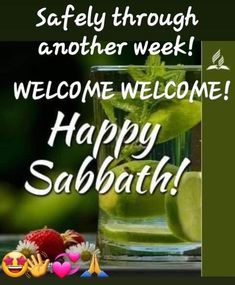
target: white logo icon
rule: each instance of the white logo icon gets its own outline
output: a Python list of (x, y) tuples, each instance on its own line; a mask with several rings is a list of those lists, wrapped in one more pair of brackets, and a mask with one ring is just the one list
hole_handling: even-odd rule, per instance
[(224, 58), (221, 54), (220, 48), (212, 57), (212, 61), (213, 65), (211, 65), (206, 69), (209, 70), (219, 70), (221, 69), (226, 70), (230, 70), (230, 68), (228, 66), (224, 65)]

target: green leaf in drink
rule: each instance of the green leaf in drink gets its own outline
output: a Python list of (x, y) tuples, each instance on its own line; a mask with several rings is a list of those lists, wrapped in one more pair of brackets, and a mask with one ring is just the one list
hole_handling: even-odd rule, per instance
[[(122, 98), (121, 92), (115, 91), (115, 95), (107, 101), (101, 101), (101, 104), (106, 115), (110, 121), (116, 123), (121, 113), (124, 120), (129, 118), (132, 122), (137, 123), (141, 126), (148, 122), (152, 123), (153, 125), (158, 124), (162, 126), (157, 143), (166, 142), (191, 129), (201, 121), (201, 112), (202, 106), (200, 101), (195, 101), (191, 104), (187, 99), (183, 100), (176, 99), (168, 100), (166, 98), (156, 99), (150, 97), (148, 100), (141, 100), (139, 92), (137, 92), (135, 98), (133, 99), (129, 96), (125, 99)], [(134, 81), (147, 81), (152, 83), (152, 88), (154, 88), (155, 82), (159, 80), (159, 93), (163, 92), (168, 81), (175, 81), (176, 86), (184, 80), (185, 80), (185, 71), (180, 64), (178, 69), (166, 69), (164, 62), (161, 62), (160, 55), (154, 56), (150, 55), (147, 59), (144, 67), (134, 66), (129, 66), (128, 72)], [(130, 155), (139, 151), (138, 142), (135, 142), (127, 147)], [(117, 163), (130, 160), (130, 157), (127, 157), (126, 152), (124, 148)], [(176, 87), (172, 87), (171, 92), (175, 92)]]

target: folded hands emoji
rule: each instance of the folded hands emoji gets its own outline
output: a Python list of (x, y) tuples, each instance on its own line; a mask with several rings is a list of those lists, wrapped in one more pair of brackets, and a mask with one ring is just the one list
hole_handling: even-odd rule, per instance
[(108, 274), (101, 270), (96, 254), (93, 254), (90, 264), (89, 269), (82, 274), (81, 277), (87, 278), (92, 276), (92, 274), (96, 274), (97, 276), (102, 278), (107, 277), (108, 277)]

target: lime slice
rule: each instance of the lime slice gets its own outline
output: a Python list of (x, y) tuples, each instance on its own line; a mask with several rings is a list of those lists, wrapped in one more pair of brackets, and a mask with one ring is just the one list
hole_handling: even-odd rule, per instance
[(167, 228), (160, 228), (156, 225), (149, 225), (145, 224), (145, 225), (128, 224), (128, 225), (116, 223), (117, 224), (113, 224), (104, 224), (100, 229), (101, 234), (107, 238), (113, 241), (122, 242), (127, 242), (150, 243), (177, 243), (182, 241), (174, 236)]
[(187, 241), (201, 241), (201, 209), (202, 205), (201, 200), (201, 172), (186, 172), (181, 179), (177, 195), (173, 196), (167, 193), (165, 202), (168, 225), (173, 234), (177, 237)]
[[(114, 187), (110, 189), (107, 193), (103, 195), (99, 195), (99, 204), (101, 209), (107, 214), (111, 216), (125, 218), (139, 218), (156, 216), (163, 215), (165, 210), (164, 196), (157, 188), (153, 194), (151, 194), (147, 191), (143, 196), (136, 192), (136, 186), (138, 178), (136, 174), (135, 177), (132, 184), (131, 193), (127, 193), (123, 192), (118, 194), (115, 191)], [(158, 165), (158, 161), (146, 160), (140, 161), (132, 161), (118, 166), (112, 169), (113, 173), (114, 173), (116, 178), (122, 173), (126, 171), (135, 174), (138, 172), (140, 172), (145, 165), (149, 165), (151, 168), (150, 174), (145, 179), (143, 185), (143, 189), (148, 190), (150, 186), (152, 175)], [(170, 171), (173, 175), (177, 172), (177, 167), (169, 164), (165, 166), (164, 171)]]
[(158, 108), (156, 112), (152, 113), (147, 122), (154, 124), (160, 124), (162, 127), (159, 134), (158, 138), (157, 143), (161, 143), (167, 141), (176, 137), (180, 134), (185, 132), (193, 127), (198, 124), (201, 120), (201, 102), (195, 101), (192, 103), (188, 102), (188, 100), (179, 100), (177, 101), (164, 101), (158, 104), (157, 107)]

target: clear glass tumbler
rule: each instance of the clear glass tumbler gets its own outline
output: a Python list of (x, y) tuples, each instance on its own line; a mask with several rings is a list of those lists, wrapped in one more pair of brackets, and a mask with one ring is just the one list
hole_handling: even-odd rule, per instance
[[(200, 240), (195, 241), (179, 238), (169, 225), (169, 218), (166, 209), (166, 195), (157, 191), (153, 194), (139, 195), (134, 191), (128, 194), (124, 193), (116, 194), (112, 188), (109, 193), (99, 196), (99, 210), (98, 241), (103, 259), (110, 260), (173, 261), (201, 261), (201, 244)], [(167, 128), (168, 132), (162, 142), (156, 144), (148, 157), (141, 161), (133, 162), (133, 158), (127, 156), (114, 162), (113, 166), (117, 175), (124, 171), (136, 172), (147, 163), (154, 163), (166, 155), (171, 158), (170, 163), (175, 166), (179, 165), (186, 156), (192, 161), (188, 171), (201, 171), (201, 117), (195, 124), (195, 115), (194, 108), (187, 110), (191, 106), (186, 97), (186, 100), (170, 100), (176, 104), (183, 104), (175, 108), (168, 107), (169, 102), (156, 102), (152, 101), (147, 104), (147, 108), (151, 108), (151, 114), (160, 108), (166, 115), (161, 128)], [(94, 113), (96, 125), (99, 129), (104, 119), (115, 120), (117, 125), (121, 126), (125, 118), (136, 118), (139, 112), (146, 107), (143, 101), (133, 99), (125, 101), (121, 98), (116, 98), (114, 102), (109, 101), (105, 103), (100, 99), (94, 98)], [(119, 97), (122, 82), (134, 84), (135, 79), (129, 66), (94, 66), (91, 70), (91, 77), (94, 82), (108, 81), (113, 82), (114, 90)], [(195, 80), (201, 80), (201, 66), (165, 66), (166, 77), (165, 83), (179, 71), (182, 76), (181, 80), (186, 80), (190, 87)], [(106, 157), (112, 154), (114, 143), (102, 145), (97, 161), (98, 169)], [(138, 146), (134, 144), (129, 146), (129, 152), (133, 153)], [(137, 66), (141, 72), (145, 72), (146, 66)], [(172, 124), (168, 123), (174, 116), (178, 116)], [(177, 121), (183, 119), (182, 124)], [(141, 114), (139, 118), (141, 124)]]

